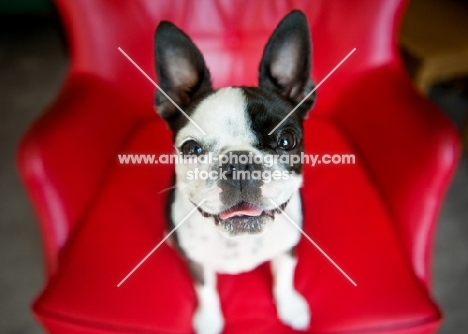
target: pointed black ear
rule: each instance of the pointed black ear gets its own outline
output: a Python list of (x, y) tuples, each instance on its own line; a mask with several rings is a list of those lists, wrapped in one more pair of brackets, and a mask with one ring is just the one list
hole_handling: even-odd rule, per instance
[[(183, 111), (193, 101), (201, 97), (212, 90), (210, 74), (205, 64), (204, 58), (199, 50), (186, 34), (171, 23), (163, 20), (158, 26), (155, 33), (155, 47), (156, 69), (160, 87)], [(181, 114), (171, 101), (162, 93), (158, 89), (156, 93), (156, 108), (161, 117), (168, 122), (171, 129), (174, 130), (174, 124)]]
[[(311, 64), (311, 45), (309, 29), (306, 17), (301, 11), (295, 10), (290, 13), (280, 22), (270, 38), (264, 50), (259, 72), (259, 82), (260, 86), (273, 91), (283, 96), (292, 103), (295, 107), (306, 95), (312, 91), (315, 86), (313, 82), (310, 78)], [(315, 91), (297, 110), (297, 111), (304, 119), (315, 101)]]

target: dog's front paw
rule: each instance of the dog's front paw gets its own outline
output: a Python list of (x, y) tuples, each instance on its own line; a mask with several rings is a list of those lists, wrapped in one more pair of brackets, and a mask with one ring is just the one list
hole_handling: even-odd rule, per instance
[(296, 330), (304, 330), (308, 328), (310, 324), (311, 316), (310, 312), (309, 307), (304, 297), (295, 290), (291, 290), (289, 293), (276, 296), (278, 317), (279, 317), (281, 321)]
[(224, 325), (224, 321), (223, 317), (219, 308), (212, 308), (210, 309), (206, 307), (201, 307), (203, 308), (198, 308), (195, 314), (193, 321), (193, 325), (196, 333), (199, 334), (218, 334), (222, 332)]

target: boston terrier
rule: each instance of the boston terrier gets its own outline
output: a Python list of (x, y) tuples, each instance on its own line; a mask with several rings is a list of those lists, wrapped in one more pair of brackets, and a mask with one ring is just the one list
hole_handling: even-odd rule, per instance
[[(246, 157), (264, 157), (268, 156), (287, 157), (303, 153), (303, 123), (315, 100), (315, 94), (310, 95), (284, 122), (280, 123), (315, 87), (310, 77), (311, 67), (311, 45), (309, 28), (305, 15), (296, 9), (283, 18), (267, 42), (259, 68), (259, 87), (227, 87), (213, 90), (208, 68), (200, 51), (187, 35), (170, 22), (162, 21), (155, 31), (155, 47), (156, 69), (160, 87), (165, 94), (158, 90), (155, 99), (156, 109), (172, 131), (176, 154), (182, 158), (175, 166), (175, 185), (167, 200), (169, 231), (184, 220), (173, 235), (173, 242), (186, 260), (193, 277), (198, 304), (193, 320), (194, 331), (201, 334), (220, 333), (224, 328), (224, 319), (217, 290), (217, 273), (236, 274), (252, 270), (266, 261), (270, 261), (273, 278), (273, 294), (279, 319), (288, 326), (301, 331), (308, 328), (311, 316), (307, 302), (294, 287), (293, 280), (296, 263), (294, 249), (302, 235), (289, 219), (302, 226), (301, 196), (299, 192), (302, 182), (302, 163), (267, 163)], [(212, 161), (183, 161), (209, 154)], [(238, 172), (245, 172), (263, 177), (236, 177)], [(206, 178), (195, 177), (195, 171), (202, 175), (218, 176)], [(277, 176), (266, 180), (265, 175)]]

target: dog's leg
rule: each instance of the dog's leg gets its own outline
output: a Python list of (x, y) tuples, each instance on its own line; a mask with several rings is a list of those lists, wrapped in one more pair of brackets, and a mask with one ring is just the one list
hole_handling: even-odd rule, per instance
[(195, 289), (198, 299), (198, 306), (193, 321), (193, 326), (197, 334), (220, 334), (224, 326), (224, 319), (222, 314), (217, 290), (216, 281), (217, 276), (215, 272), (201, 265), (191, 262), (190, 267), (193, 275), (196, 281), (195, 285)]
[(298, 291), (294, 289), (294, 273), (297, 261), (298, 260), (290, 252), (282, 254), (271, 261), (272, 270), (274, 281), (273, 292), (277, 308), (278, 316), (282, 322), (297, 330), (303, 330), (309, 327), (311, 317), (308, 305), (304, 297), (300, 295)]

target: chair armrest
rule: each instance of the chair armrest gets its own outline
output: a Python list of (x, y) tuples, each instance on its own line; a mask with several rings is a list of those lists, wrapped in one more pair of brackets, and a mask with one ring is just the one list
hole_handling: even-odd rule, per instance
[(46, 267), (49, 275), (55, 270), (57, 255), (72, 231), (86, 212), (98, 192), (106, 176), (106, 170), (111, 160), (116, 158), (116, 152), (132, 131), (145, 118), (151, 117), (151, 109), (146, 111), (139, 100), (134, 102), (120, 94), (109, 84), (93, 75), (85, 74), (72, 74), (67, 80), (55, 102), (32, 126), (21, 140), (17, 153), (17, 161), (20, 175), (25, 185), (39, 219), (44, 240)]
[(430, 285), (431, 247), (438, 214), (443, 198), (460, 156), (460, 141), (459, 136), (450, 121), (432, 104), (414, 89), (404, 73), (398, 68), (389, 65), (365, 74), (343, 94), (335, 99), (336, 103), (332, 117), (358, 151), (371, 179), (374, 183), (395, 222), (395, 227), (408, 254), (415, 273), (425, 284)]

